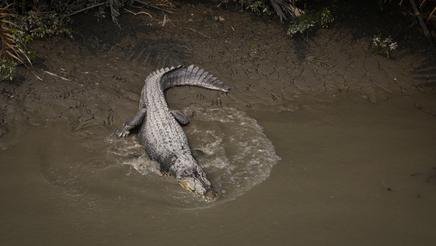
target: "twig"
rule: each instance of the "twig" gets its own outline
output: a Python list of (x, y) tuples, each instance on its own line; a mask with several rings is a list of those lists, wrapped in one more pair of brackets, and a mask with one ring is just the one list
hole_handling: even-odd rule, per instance
[(192, 28), (185, 27), (185, 29), (189, 30), (202, 36), (203, 37), (210, 39), (211, 39), (211, 37), (207, 35)]
[(167, 21), (167, 17), (164, 13), (164, 15), (162, 23), (162, 27), (164, 27), (166, 25)]
[(33, 71), (30, 71), (38, 80), (42, 81), (44, 80)]
[(433, 15), (434, 14), (436, 13), (436, 5), (435, 7), (428, 16), (427, 20), (425, 21), (429, 22)]
[(103, 5), (107, 3), (105, 2), (101, 2), (103, 3), (100, 3), (86, 7), (82, 9), (78, 10), (67, 15), (67, 17), (69, 17), (80, 13), (96, 7), (102, 6)]
[(375, 85), (383, 90), (388, 93), (393, 94), (393, 92), (387, 88), (377, 83), (374, 83)]
[(145, 11), (141, 11), (137, 12), (136, 13), (126, 8), (124, 8), (125, 11), (136, 16), (136, 15), (143, 14), (149, 16), (151, 19), (152, 17), (153, 16), (149, 13)]
[(415, 17), (417, 18), (420, 25), (423, 30), (425, 36), (429, 39), (430, 43), (432, 43), (432, 41), (431, 37), (430, 32), (423, 19), (420, 12), (419, 11), (416, 5), (415, 0), (409, 0), (410, 3), (412, 7)]
[(163, 8), (161, 8), (156, 6), (142, 1), (140, 0), (135, 0), (133, 1), (141, 4), (149, 8), (150, 8), (162, 11), (163, 12), (169, 13), (173, 13), (174, 12)]
[(47, 74), (61, 79), (66, 81), (70, 81), (70, 79), (64, 77), (48, 71), (44, 70), (42, 71)]
[(419, 9), (422, 9), (423, 5), (425, 4), (427, 0), (422, 0), (419, 6)]

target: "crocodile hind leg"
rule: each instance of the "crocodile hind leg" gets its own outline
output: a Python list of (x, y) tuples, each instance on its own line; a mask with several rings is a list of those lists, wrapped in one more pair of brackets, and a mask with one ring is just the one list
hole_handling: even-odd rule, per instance
[(142, 108), (136, 113), (137, 114), (130, 119), (131, 120), (126, 121), (122, 127), (120, 129), (116, 130), (115, 134), (119, 137), (125, 137), (129, 135), (131, 130), (132, 130), (141, 125), (143, 122), (146, 115), (146, 108)]
[(188, 117), (182, 112), (178, 110), (173, 110), (171, 111), (170, 111), (173, 116), (180, 125), (185, 126), (190, 122)]

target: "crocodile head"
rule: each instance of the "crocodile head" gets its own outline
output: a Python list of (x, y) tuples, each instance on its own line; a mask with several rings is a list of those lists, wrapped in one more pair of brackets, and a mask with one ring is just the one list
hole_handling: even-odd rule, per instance
[(210, 182), (206, 177), (204, 172), (201, 168), (197, 166), (194, 170), (187, 172), (185, 171), (183, 175), (178, 178), (178, 183), (185, 189), (203, 198), (206, 202), (210, 202), (215, 201), (218, 197), (217, 192), (213, 188)]

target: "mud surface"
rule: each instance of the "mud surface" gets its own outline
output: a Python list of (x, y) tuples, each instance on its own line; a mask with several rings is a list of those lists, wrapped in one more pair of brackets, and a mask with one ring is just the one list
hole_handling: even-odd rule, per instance
[[(370, 37), (357, 36), (342, 25), (319, 31), (310, 38), (286, 39), (284, 27), (275, 21), (203, 5), (186, 4), (165, 18), (157, 12), (153, 17), (124, 15), (120, 20), (121, 30), (110, 22), (94, 23), (92, 16), (85, 15), (75, 18), (75, 40), (58, 39), (33, 43), (39, 57), (32, 69), (20, 69), (16, 81), (0, 83), (0, 190), (2, 194), (0, 244), (9, 245), (129, 245), (218, 245), (284, 245), (433, 245), (435, 241), (436, 205), (436, 99), (431, 86), (433, 77), (425, 75), (434, 68), (428, 58), (410, 49), (401, 49), (392, 60), (375, 55), (368, 48)], [(158, 177), (155, 164), (147, 158), (134, 137), (122, 140), (112, 137), (113, 131), (135, 112), (144, 77), (154, 69), (164, 66), (195, 63), (214, 74), (233, 88), (228, 95), (197, 88), (175, 88), (166, 92), (170, 107), (184, 110), (191, 118), (191, 124), (185, 129), (195, 153), (221, 192), (221, 199), (215, 204), (203, 204), (181, 190), (172, 177)]]

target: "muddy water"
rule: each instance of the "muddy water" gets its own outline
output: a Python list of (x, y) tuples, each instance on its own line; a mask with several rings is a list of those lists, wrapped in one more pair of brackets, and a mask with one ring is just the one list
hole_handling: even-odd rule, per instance
[(22, 125), (1, 141), (0, 189), (2, 196), (0, 207), (0, 241), (3, 245), (268, 245), (433, 245), (436, 240), (436, 214), (433, 210), (436, 206), (436, 118), (416, 109), (403, 99), (374, 105), (362, 100), (346, 98), (332, 102), (303, 105), (297, 112), (276, 112), (261, 110), (246, 112), (232, 108), (207, 108), (199, 106), (190, 106), (184, 110), (191, 116), (191, 125), (185, 128), (195, 153), (221, 192), (221, 199), (213, 204), (204, 204), (182, 191), (171, 177), (161, 177), (156, 174), (155, 164), (146, 157), (134, 137), (122, 140), (112, 137), (110, 127), (91, 127), (73, 131), (60, 122), (38, 126)]

